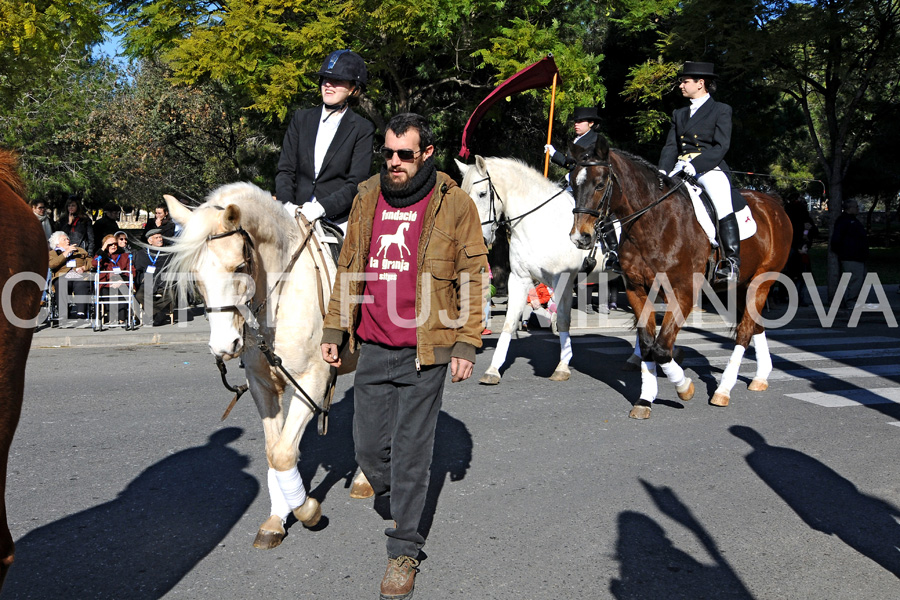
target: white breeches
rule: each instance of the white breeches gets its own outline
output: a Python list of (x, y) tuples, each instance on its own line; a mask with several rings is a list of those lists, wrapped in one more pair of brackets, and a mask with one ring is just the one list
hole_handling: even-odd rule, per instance
[(733, 212), (731, 192), (731, 187), (728, 178), (725, 173), (717, 168), (706, 173), (699, 177), (697, 181), (704, 189), (707, 193), (716, 209), (717, 215), (720, 220)]

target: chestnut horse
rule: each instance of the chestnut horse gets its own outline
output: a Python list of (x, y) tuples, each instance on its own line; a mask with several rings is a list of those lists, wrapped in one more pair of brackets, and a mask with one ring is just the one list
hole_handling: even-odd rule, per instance
[(4, 242), (4, 249), (0, 256), (0, 303), (2, 315), (0, 319), (0, 520), (0, 588), (14, 557), (14, 544), (8, 528), (5, 499), (8, 454), (20, 414), (23, 395), (26, 362), (40, 306), (40, 302), (48, 267), (48, 246), (42, 230), (28, 204), (23, 200), (24, 187), (16, 168), (16, 155), (0, 149), (0, 237)]
[[(571, 147), (570, 154), (578, 158), (578, 164), (570, 175), (576, 199), (575, 220), (569, 237), (578, 248), (588, 248), (594, 244), (601, 221), (613, 215), (622, 223), (619, 254), (627, 295), (637, 320), (640, 349), (643, 358), (641, 395), (628, 416), (646, 420), (657, 394), (656, 365), (660, 366), (683, 400), (689, 400), (694, 394), (694, 385), (671, 356), (678, 331), (691, 311), (708, 267), (712, 244), (701, 228), (684, 185), (663, 175), (647, 161), (618, 150), (611, 150), (603, 136), (599, 136), (594, 148)], [(758, 228), (755, 235), (742, 241), (740, 277), (733, 298), (739, 321), (736, 328), (736, 346), (710, 403), (717, 406), (727, 406), (746, 349), (752, 338), (756, 351), (757, 371), (749, 387), (750, 391), (765, 391), (772, 366), (763, 326), (758, 319), (774, 279), (786, 263), (792, 237), (791, 223), (780, 202), (762, 192), (742, 190)], [(668, 307), (657, 335), (655, 318), (644, 312), (654, 282), (665, 294)]]

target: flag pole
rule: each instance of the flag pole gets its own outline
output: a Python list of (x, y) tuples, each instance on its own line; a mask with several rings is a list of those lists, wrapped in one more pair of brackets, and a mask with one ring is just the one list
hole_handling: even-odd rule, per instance
[[(554, 112), (555, 98), (556, 88), (558, 73), (554, 73), (553, 77), (552, 86), (551, 105), (550, 107), (547, 140), (547, 145), (551, 144), (552, 129)], [(549, 150), (545, 150), (544, 177), (546, 178), (548, 174), (550, 154)]]

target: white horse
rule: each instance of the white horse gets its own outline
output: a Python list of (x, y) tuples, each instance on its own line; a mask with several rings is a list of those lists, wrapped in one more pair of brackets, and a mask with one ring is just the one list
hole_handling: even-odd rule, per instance
[[(501, 214), (510, 221), (510, 269), (506, 319), (490, 366), (479, 381), (484, 384), (498, 384), (501, 380), (499, 370), (505, 363), (512, 334), (518, 329), (533, 280), (543, 282), (554, 290), (554, 298), (557, 305), (557, 324), (561, 347), (559, 363), (550, 379), (554, 381), (569, 380), (572, 346), (569, 332), (573, 297), (573, 288), (588, 251), (575, 249), (568, 238), (573, 222), (574, 199), (570, 194), (544, 177), (537, 171), (516, 159), (475, 157), (475, 165), (467, 165), (457, 160), (457, 165), (463, 176), (462, 189), (470, 195), (476, 204), (482, 224), (483, 234), (488, 244), (492, 244)], [(599, 282), (599, 274), (595, 269), (586, 281)]]
[[(317, 243), (309, 237), (309, 225), (299, 226), (270, 194), (249, 183), (234, 183), (215, 189), (201, 206), (192, 211), (170, 195), (165, 197), (171, 217), (184, 228), (172, 247), (163, 248), (173, 256), (166, 270), (176, 278), (174, 286), (184, 293), (196, 285), (205, 300), (210, 324), (209, 348), (217, 359), (228, 360), (242, 354), (249, 388), (263, 422), (268, 466), (267, 482), (271, 501), (271, 514), (259, 529), (253, 546), (274, 549), (285, 537), (284, 523), (291, 512), (306, 527), (316, 526), (322, 511), (316, 498), (308, 497), (297, 467), (300, 438), (316, 407), (320, 409), (335, 375), (321, 357), (320, 344), (324, 312), (336, 270), (330, 251), (320, 252)], [(270, 365), (258, 342), (260, 338), (281, 359), (284, 366), (309, 398), (295, 388), (288, 408), (284, 402), (285, 389), (293, 386), (282, 372)], [(360, 471), (350, 495), (365, 498), (368, 483)], [(349, 356), (340, 373), (355, 369), (355, 356)]]

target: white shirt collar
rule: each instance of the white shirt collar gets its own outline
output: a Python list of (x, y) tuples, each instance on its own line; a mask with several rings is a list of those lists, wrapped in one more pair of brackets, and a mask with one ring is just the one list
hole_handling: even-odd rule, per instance
[(708, 93), (702, 97), (695, 99), (690, 100), (691, 104), (690, 109), (690, 115), (693, 116), (698, 109), (708, 100), (712, 97)]

